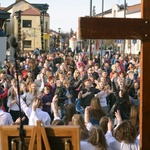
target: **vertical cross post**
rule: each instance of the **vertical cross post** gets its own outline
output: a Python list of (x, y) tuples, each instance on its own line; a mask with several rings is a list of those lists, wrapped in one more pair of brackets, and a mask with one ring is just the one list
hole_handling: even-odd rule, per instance
[[(140, 66), (141, 70), (140, 77), (140, 149), (143, 150), (149, 150), (150, 146), (149, 140), (150, 130), (149, 128), (150, 124), (150, 69), (149, 65), (150, 61), (150, 0), (141, 0), (141, 7), (142, 19), (116, 18), (105, 18), (87, 17), (89, 18), (84, 17), (79, 18), (79, 37), (82, 39), (135, 39), (141, 39), (142, 43), (141, 49)], [(111, 28), (110, 26), (111, 23)]]
[[(150, 66), (149, 68), (150, 58), (150, 39), (148, 38), (150, 35), (149, 33), (145, 32), (145, 38), (146, 36), (149, 40), (144, 40), (142, 41), (141, 52), (141, 63), (140, 69), (141, 67), (141, 72), (140, 79), (141, 77), (140, 84), (140, 149), (144, 150), (148, 150), (150, 148), (150, 144), (148, 138), (149, 140), (150, 131), (150, 127), (149, 129), (150, 123)], [(141, 6), (142, 18), (146, 19), (150, 19), (150, 1), (148, 0), (141, 0)], [(149, 21), (145, 21), (145, 24), (149, 25), (149, 31), (150, 29), (150, 23)]]

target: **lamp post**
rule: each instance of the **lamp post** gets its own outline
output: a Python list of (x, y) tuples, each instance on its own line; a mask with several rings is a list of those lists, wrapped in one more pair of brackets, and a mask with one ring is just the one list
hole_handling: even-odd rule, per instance
[(104, 0), (102, 0), (102, 18), (104, 15)]
[[(102, 58), (103, 46), (103, 39), (101, 39), (101, 51), (100, 49), (101, 52), (100, 59), (101, 57), (100, 61), (100, 65), (102, 65)], [(102, 19), (104, 16), (104, 0), (102, 0)]]
[[(89, 39), (89, 59), (92, 60), (91, 47), (91, 39)], [(92, 0), (90, 0), (90, 17), (92, 17)]]
[(44, 49), (44, 37), (43, 39), (44, 31), (44, 18), (46, 14), (49, 7), (49, 5), (47, 4), (43, 4), (42, 9), (40, 16), (40, 20), (41, 30), (41, 48)]
[(61, 46), (60, 44), (61, 40), (60, 42), (60, 32), (61, 28), (58, 28), (58, 34), (59, 32), (58, 38), (58, 40), (59, 50)]
[(42, 11), (41, 12), (40, 18), (41, 30), (41, 45), (42, 51), (44, 48), (44, 37), (43, 39), (44, 33), (44, 17), (46, 13), (46, 11), (44, 10)]
[[(126, 0), (124, 0), (124, 18), (126, 18)], [(125, 52), (126, 39), (124, 39), (123, 52), (123, 57)]]
[(18, 25), (18, 47), (21, 48), (21, 15), (22, 11), (20, 10), (14, 13), (18, 14), (17, 15)]
[(53, 38), (54, 42), (53, 40), (54, 44), (53, 42), (54, 49), (56, 46), (56, 35), (54, 35)]

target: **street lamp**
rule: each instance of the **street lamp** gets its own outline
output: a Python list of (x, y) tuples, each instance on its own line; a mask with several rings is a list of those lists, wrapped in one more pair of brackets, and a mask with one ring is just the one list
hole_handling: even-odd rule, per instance
[(22, 11), (20, 10), (14, 13), (18, 14), (17, 15), (18, 25), (18, 46), (20, 49), (21, 45), (21, 15)]
[[(101, 53), (101, 56), (100, 54), (101, 60), (100, 58), (100, 63), (102, 66), (102, 58), (103, 46), (103, 39), (101, 39), (101, 51), (100, 49)], [(102, 0), (102, 19), (104, 16), (104, 0)]]
[[(124, 18), (126, 18), (126, 0), (124, 0)], [(123, 57), (125, 52), (126, 39), (124, 39), (123, 52)]]
[(44, 10), (42, 11), (41, 12), (40, 18), (41, 30), (41, 43), (42, 51), (44, 48), (44, 37), (43, 39), (44, 33), (44, 17), (46, 13), (46, 11)]
[(124, 18), (126, 18), (126, 0), (124, 0)]
[[(91, 47), (91, 39), (89, 39), (89, 51), (90, 55), (89, 53), (89, 59), (92, 60)], [(90, 0), (90, 18), (92, 15), (92, 0)]]
[(40, 16), (41, 32), (41, 46), (43, 50), (44, 48), (44, 37), (43, 39), (44, 31), (44, 18), (47, 13), (47, 12), (49, 5), (47, 4), (45, 4), (43, 5), (41, 11), (42, 9)]
[(61, 40), (60, 42), (60, 32), (61, 28), (58, 28), (58, 34), (59, 32), (58, 38), (58, 40), (59, 50), (61, 46), (60, 44)]

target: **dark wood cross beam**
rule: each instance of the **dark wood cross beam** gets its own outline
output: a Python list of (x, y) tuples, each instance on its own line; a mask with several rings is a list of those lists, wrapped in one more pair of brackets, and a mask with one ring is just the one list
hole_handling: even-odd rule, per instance
[(149, 39), (150, 41), (150, 36), (147, 35), (150, 35), (150, 19), (131, 19), (113, 18), (109, 18), (87, 17), (82, 17), (80, 18), (79, 19), (79, 37), (83, 39), (123, 39), (140, 39), (145, 40)]
[(142, 42), (141, 47), (141, 52), (140, 65), (141, 69), (140, 78), (140, 149), (143, 150), (149, 150), (150, 148), (149, 135), (150, 137), (150, 64), (150, 12), (150, 0), (141, 0), (141, 7), (142, 19), (112, 18), (103, 18), (83, 17), (79, 18), (79, 23), (78, 32), (79, 38), (84, 39), (141, 39)]

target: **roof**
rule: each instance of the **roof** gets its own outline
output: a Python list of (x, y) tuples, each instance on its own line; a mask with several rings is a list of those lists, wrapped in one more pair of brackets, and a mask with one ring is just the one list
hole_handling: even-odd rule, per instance
[(35, 16), (39, 16), (40, 15), (40, 11), (37, 10), (33, 8), (30, 8), (28, 9), (24, 11), (23, 11), (21, 15), (25, 15), (29, 16), (30, 15)]
[[(112, 9), (110, 9), (105, 11), (104, 10), (103, 15), (104, 15), (108, 14), (112, 12)], [(95, 16), (102, 16), (102, 13), (98, 13), (100, 14), (96, 14)]]
[(43, 11), (47, 11), (49, 7), (49, 5), (45, 3), (46, 4), (30, 4), (33, 6), (38, 9), (42, 11), (45, 10)]
[(46, 12), (48, 9), (49, 5), (47, 4), (32, 4), (24, 0), (22, 0), (20, 1), (18, 1), (5, 8), (5, 12), (6, 11), (10, 10), (13, 6), (22, 1), (23, 1), (27, 3), (40, 10), (41, 11), (45, 10)]
[[(12, 4), (5, 8), (5, 11), (7, 11), (11, 9), (14, 5), (20, 2), (22, 1), (20, 1), (16, 1), (16, 2)], [(23, 0), (21, 0), (23, 1), (27, 3), (29, 3), (27, 1)]]
[(141, 11), (141, 4), (139, 3), (140, 4), (131, 5), (133, 6), (128, 6), (127, 10), (127, 14), (129, 14), (139, 12)]
[[(130, 6), (127, 6), (127, 14), (129, 14), (139, 12), (141, 11), (140, 4), (141, 3)], [(105, 11), (104, 10), (103, 15), (110, 14), (112, 11), (112, 9), (109, 9)], [(118, 5), (117, 3), (117, 5), (120, 9), (120, 11), (124, 10), (124, 5), (122, 4), (123, 5)], [(102, 13), (98, 13), (100, 14), (96, 14), (96, 16), (102, 16)]]
[(0, 7), (0, 10), (3, 10), (7, 7)]

